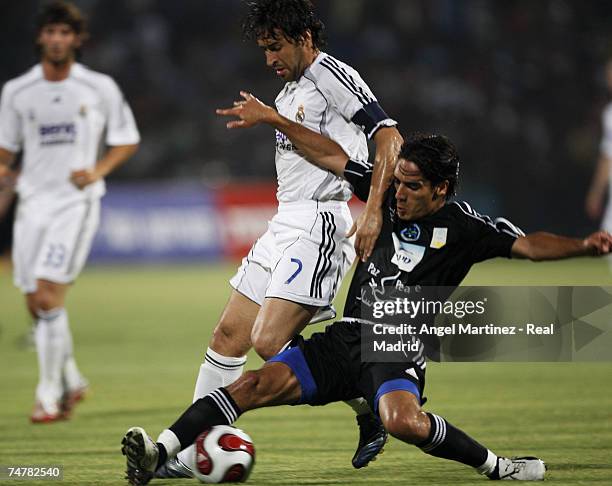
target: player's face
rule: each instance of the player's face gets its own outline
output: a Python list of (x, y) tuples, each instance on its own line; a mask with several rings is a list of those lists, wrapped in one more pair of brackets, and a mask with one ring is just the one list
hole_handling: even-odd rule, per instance
[(398, 217), (403, 220), (416, 220), (424, 217), (438, 210), (444, 203), (447, 185), (446, 181), (438, 186), (432, 186), (431, 182), (425, 179), (418, 166), (413, 162), (403, 159), (399, 159), (394, 171), (396, 196), (396, 208)]
[(57, 23), (59, 24), (48, 24), (42, 27), (37, 41), (41, 48), (41, 53), (42, 59), (53, 64), (64, 64), (74, 59), (76, 49), (80, 46), (81, 42), (80, 38), (68, 24)]
[(265, 53), (267, 66), (275, 70), (276, 74), (286, 82), (295, 81), (302, 75), (307, 65), (307, 50), (306, 43), (296, 43), (287, 39), (281, 31), (276, 30), (274, 37), (270, 36), (264, 37), (257, 40), (258, 45)]

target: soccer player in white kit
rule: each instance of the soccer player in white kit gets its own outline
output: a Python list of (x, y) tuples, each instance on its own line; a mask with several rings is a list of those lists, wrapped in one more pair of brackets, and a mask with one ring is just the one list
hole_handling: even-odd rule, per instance
[[(69, 286), (77, 277), (86, 261), (99, 220), (100, 200), (105, 191), (103, 178), (136, 152), (139, 141), (139, 134), (131, 111), (115, 82), (108, 76), (91, 70), (75, 61), (86, 34), (84, 18), (73, 4), (55, 2), (43, 8), (38, 17), (37, 44), (41, 61), (24, 74), (7, 82), (3, 87), (0, 102), (0, 176), (7, 173), (16, 153), (23, 151), (23, 164), (17, 181), (18, 205), (14, 226), (13, 259), (15, 285), (25, 294), (27, 307), (35, 322), (35, 338), (39, 367), (39, 379), (31, 421), (35, 423), (51, 422), (68, 417), (75, 403), (83, 396), (87, 382), (78, 370), (73, 354), (73, 344), (64, 303)], [(110, 148), (99, 158), (99, 145), (104, 141)]]
[[(611, 168), (612, 164), (612, 102), (610, 102), (603, 111), (602, 120), (602, 140), (600, 146), (600, 154), (592, 183), (587, 196), (585, 205), (588, 216), (595, 220), (601, 217), (604, 207), (603, 203), (607, 190), (608, 196), (608, 200), (601, 224), (601, 228), (612, 233), (612, 172)], [(606, 82), (610, 94), (612, 94), (612, 58), (607, 62), (605, 70)], [(612, 268), (612, 259), (609, 259), (610, 264)]]
[[(340, 177), (307, 161), (283, 133), (276, 130), (276, 163), (279, 207), (267, 230), (253, 246), (230, 283), (233, 290), (211, 339), (196, 382), (194, 401), (216, 389), (234, 382), (242, 373), (248, 351), (252, 346), (263, 359), (270, 359), (303, 330), (319, 309), (330, 305), (343, 277), (354, 261), (355, 251), (347, 235), (356, 232), (355, 247), (359, 256), (365, 258), (372, 250), (382, 223), (381, 208), (384, 194), (392, 178), (394, 164), (402, 142), (394, 120), (388, 117), (367, 85), (353, 68), (321, 51), (323, 24), (317, 18), (310, 0), (258, 0), (247, 4), (249, 9), (243, 25), (245, 36), (256, 41), (265, 53), (267, 65), (286, 83), (276, 99), (276, 107), (282, 115), (334, 140), (356, 160), (365, 164), (368, 159), (367, 136), (376, 142), (375, 164), (371, 194), (364, 212), (354, 227), (347, 203), (351, 196), (350, 186)], [(386, 438), (384, 430), (363, 401), (354, 402), (360, 428), (360, 443), (353, 461), (354, 467), (363, 467), (380, 451)], [(191, 452), (183, 451), (178, 462), (168, 463), (158, 470), (158, 478), (190, 475), (183, 463)], [(219, 110), (217, 114), (241, 116), (242, 102), (236, 102), (233, 110)], [(228, 128), (251, 126), (242, 119), (228, 122)]]

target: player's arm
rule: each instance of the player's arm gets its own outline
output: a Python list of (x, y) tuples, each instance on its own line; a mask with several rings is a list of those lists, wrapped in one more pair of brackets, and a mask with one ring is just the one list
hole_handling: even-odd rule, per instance
[(0, 190), (12, 185), (12, 179), (13, 171), (10, 169), (15, 159), (15, 154), (12, 152), (0, 146)]
[(599, 158), (592, 182), (585, 201), (585, 209), (587, 214), (591, 219), (595, 220), (601, 216), (603, 207), (603, 202), (606, 192), (608, 186), (610, 167), (612, 163), (612, 158), (602, 153)]
[(125, 145), (110, 147), (104, 156), (98, 161), (93, 169), (85, 169), (73, 171), (70, 178), (73, 184), (82, 189), (91, 184), (105, 177), (135, 154), (138, 149), (138, 144)]
[(11, 166), (15, 159), (15, 154), (12, 152), (0, 146), (0, 177), (3, 177), (9, 173)]
[(373, 137), (376, 146), (376, 150), (370, 190), (365, 209), (354, 223), (347, 236), (356, 233), (355, 248), (358, 256), (364, 262), (371, 254), (382, 227), (382, 206), (384, 202), (386, 193), (392, 182), (395, 165), (403, 142), (403, 138), (395, 126), (383, 126), (376, 131)]
[(513, 258), (525, 258), (533, 261), (554, 260), (582, 256), (596, 256), (610, 253), (612, 246), (612, 235), (605, 231), (599, 231), (590, 235), (583, 239), (566, 237), (544, 232), (536, 232), (524, 236), (518, 237), (512, 245), (511, 251)]
[(234, 107), (216, 110), (217, 115), (238, 117), (226, 123), (229, 129), (238, 128), (247, 128), (262, 123), (270, 125), (285, 134), (298, 149), (311, 163), (330, 171), (343, 178), (345, 167), (350, 158), (336, 142), (293, 121), (281, 115), (273, 108), (265, 104), (251, 94), (241, 91), (242, 100), (234, 102)]
[(21, 145), (23, 137), (23, 129), (21, 117), (13, 105), (11, 101), (13, 97), (7, 83), (2, 89), (0, 96), (0, 186), (3, 185), (12, 173), (11, 167), (15, 159), (15, 155), (21, 150)]

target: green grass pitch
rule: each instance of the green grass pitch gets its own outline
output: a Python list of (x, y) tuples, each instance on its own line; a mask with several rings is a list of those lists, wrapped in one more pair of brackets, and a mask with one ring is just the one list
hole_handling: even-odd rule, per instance
[[(91, 383), (91, 393), (68, 422), (46, 425), (31, 425), (28, 421), (37, 376), (36, 355), (18, 343), (29, 326), (21, 296), (12, 286), (7, 265), (0, 269), (0, 464), (63, 464), (65, 485), (123, 484), (124, 459), (119, 450), (119, 442), (128, 426), (142, 425), (154, 436), (171, 423), (191, 400), (194, 381), (209, 336), (228, 295), (227, 278), (232, 274), (233, 266), (133, 267), (88, 267), (70, 293), (68, 303), (78, 362)], [(445, 364), (428, 366), (427, 408), (442, 415), (500, 454), (537, 454), (549, 464), (548, 481), (560, 485), (612, 485), (612, 363), (514, 364)], [(485, 480), (463, 465), (428, 457), (416, 449), (391, 439), (380, 459), (367, 468), (356, 471), (349, 465), (358, 434), (351, 411), (340, 403), (324, 407), (283, 407), (254, 411), (241, 418), (237, 424), (253, 437), (257, 450), (257, 463), (249, 482), (254, 485), (316, 485), (373, 484), (460, 485), (485, 484)], [(556, 264), (496, 261), (476, 266), (465, 284), (612, 285), (612, 281), (602, 260), (586, 259)], [(196, 484), (190, 480), (153, 483), (170, 485)], [(258, 367), (262, 361), (250, 355), (249, 367)], [(10, 480), (5, 484), (18, 485), (27, 482)], [(345, 294), (337, 300), (340, 309)], [(309, 331), (323, 329), (319, 324)]]

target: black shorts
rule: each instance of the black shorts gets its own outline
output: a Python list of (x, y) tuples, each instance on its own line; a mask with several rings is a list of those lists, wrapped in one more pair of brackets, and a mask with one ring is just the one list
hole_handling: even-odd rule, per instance
[(372, 409), (377, 412), (379, 398), (386, 393), (398, 390), (410, 391), (423, 403), (423, 394), (425, 383), (425, 364), (419, 365), (412, 361), (387, 363), (373, 362), (363, 362), (361, 358), (361, 325), (368, 325), (351, 322), (339, 321), (326, 328), (324, 332), (313, 334), (309, 340), (299, 339), (295, 340), (295, 345), (272, 358), (267, 362), (282, 362), (290, 367), (300, 382), (302, 390), (300, 404), (323, 405), (332, 402), (364, 397)]

